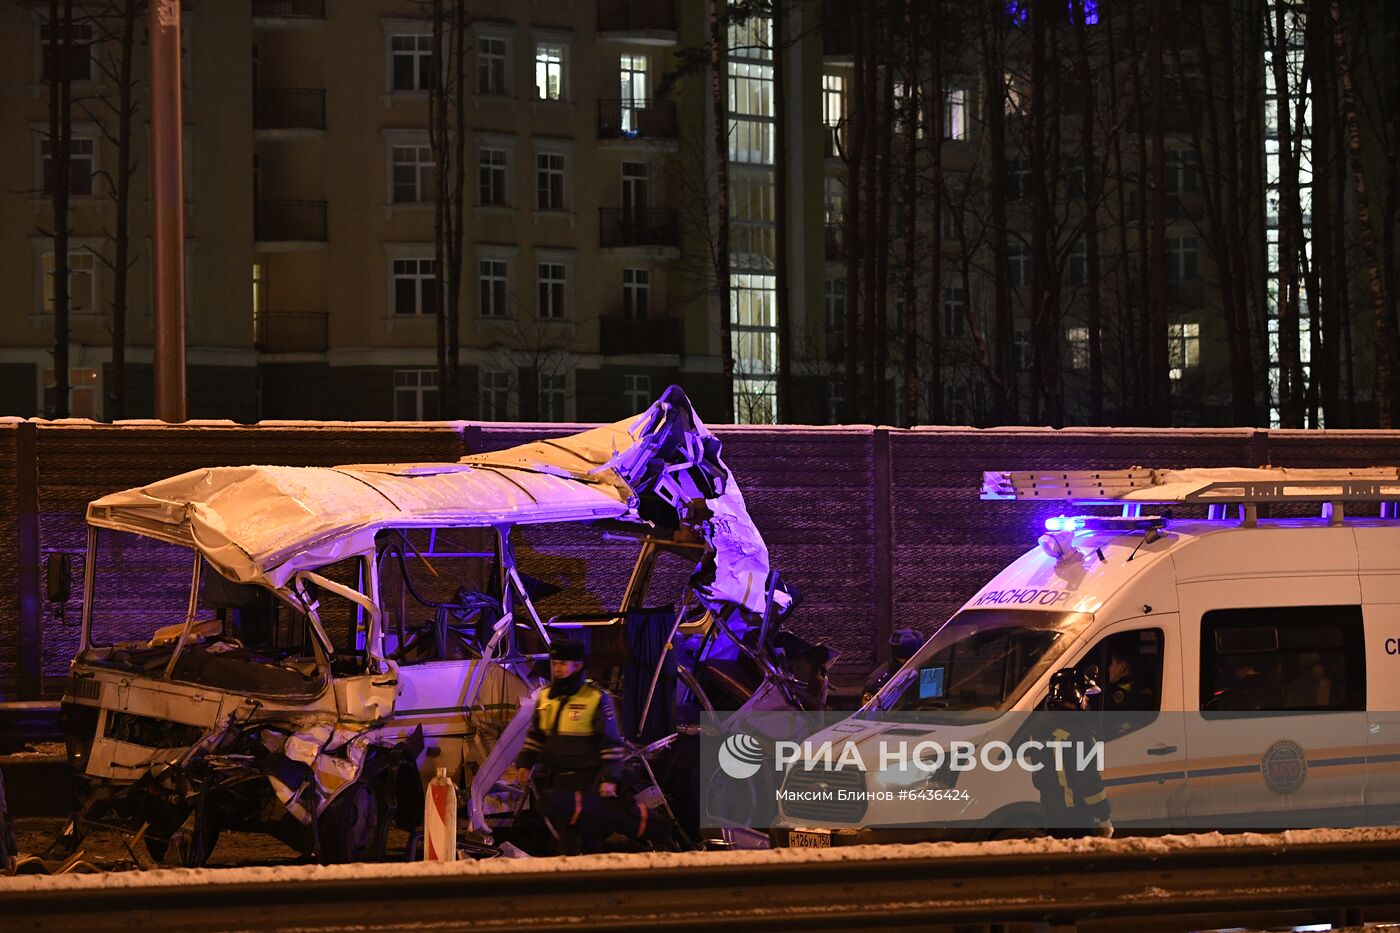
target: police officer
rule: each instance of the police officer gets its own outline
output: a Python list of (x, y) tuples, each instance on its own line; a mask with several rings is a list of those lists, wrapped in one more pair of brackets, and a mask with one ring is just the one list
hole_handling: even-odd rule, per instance
[(1104, 710), (1108, 712), (1150, 711), (1157, 709), (1157, 701), (1150, 685), (1139, 682), (1135, 675), (1132, 664), (1126, 654), (1116, 651), (1110, 654), (1108, 670), (1108, 687), (1105, 694)]
[[(1048, 833), (1057, 836), (1079, 836), (1092, 824), (1097, 835), (1111, 837), (1110, 807), (1101, 777), (1092, 760), (1080, 765), (1080, 755), (1090, 755), (1097, 740), (1086, 715), (1090, 696), (1100, 692), (1095, 677), (1068, 667), (1052, 675), (1043, 712), (1034, 714), (1038, 721), (1032, 731), (1044, 746), (1031, 756), (1041, 767), (1033, 773), (1033, 781), (1040, 795)], [(1051, 743), (1060, 743), (1058, 750)]]
[(539, 691), (529, 733), (517, 761), (516, 779), (524, 785), (537, 770), (537, 787), (543, 791), (547, 811), (560, 837), (561, 850), (570, 855), (584, 848), (593, 849), (600, 840), (582, 838), (576, 829), (585, 813), (594, 809), (595, 797), (615, 798), (624, 752), (620, 737), (613, 698), (603, 689), (584, 676), (585, 651), (582, 643), (561, 637), (551, 645), (551, 684)]

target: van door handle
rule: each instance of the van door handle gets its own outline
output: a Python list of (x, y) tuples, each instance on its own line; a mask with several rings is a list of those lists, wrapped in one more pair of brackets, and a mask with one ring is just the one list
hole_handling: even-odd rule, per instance
[(1178, 746), (1174, 745), (1157, 745), (1147, 749), (1147, 754), (1157, 756), (1169, 755), (1178, 751)]
[(371, 686), (376, 687), (397, 686), (398, 682), (396, 679), (388, 679), (390, 680), (376, 681), (371, 680)]

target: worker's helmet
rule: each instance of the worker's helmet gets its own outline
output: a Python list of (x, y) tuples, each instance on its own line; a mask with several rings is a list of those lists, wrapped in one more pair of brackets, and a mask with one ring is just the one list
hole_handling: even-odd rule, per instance
[(889, 640), (891, 655), (894, 660), (901, 662), (908, 660), (922, 645), (924, 640), (922, 635), (917, 631), (912, 629), (900, 629), (894, 631)]
[(554, 639), (550, 646), (550, 657), (552, 661), (576, 661), (581, 662), (586, 659), (586, 650), (583, 642), (567, 637), (559, 637)]
[(1052, 709), (1068, 706), (1078, 709), (1084, 708), (1086, 699), (1101, 692), (1096, 670), (1083, 671), (1073, 668), (1066, 668), (1055, 672), (1051, 677), (1045, 706)]

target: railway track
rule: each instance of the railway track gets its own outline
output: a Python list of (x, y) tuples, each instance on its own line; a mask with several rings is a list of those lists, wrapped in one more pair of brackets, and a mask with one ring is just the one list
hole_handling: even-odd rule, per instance
[(941, 844), (798, 851), (707, 853), (491, 861), (436, 865), (396, 864), (156, 871), (79, 877), (0, 879), (0, 926), (28, 931), (110, 930), (181, 931), (300, 930), (529, 930), (739, 929), (790, 930), (935, 928), (947, 924), (1046, 922), (1069, 929), (1178, 929), (1324, 920), (1337, 923), (1400, 918), (1400, 829), (1115, 840), (1025, 840), (978, 846)]

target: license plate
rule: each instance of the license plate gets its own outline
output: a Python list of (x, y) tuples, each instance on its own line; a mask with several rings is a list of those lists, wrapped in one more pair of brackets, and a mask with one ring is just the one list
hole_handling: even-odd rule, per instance
[(832, 838), (830, 833), (825, 831), (791, 830), (789, 834), (789, 843), (790, 847), (807, 848), (829, 848), (832, 844)]

